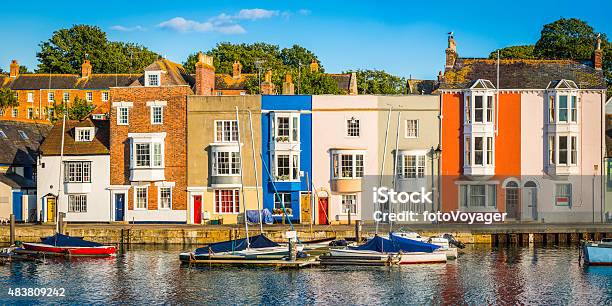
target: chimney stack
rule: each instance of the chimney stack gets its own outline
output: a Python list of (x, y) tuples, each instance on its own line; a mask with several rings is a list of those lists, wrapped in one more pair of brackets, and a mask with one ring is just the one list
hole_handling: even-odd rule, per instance
[(205, 55), (201, 52), (198, 53), (198, 61), (196, 64), (196, 86), (195, 95), (213, 95), (214, 88), (215, 82), (215, 69), (213, 63), (213, 57)]
[(318, 72), (319, 68), (319, 65), (316, 59), (313, 58), (311, 61), (310, 66), (309, 64), (310, 68), (310, 71), (313, 72)]
[(84, 61), (82, 65), (82, 78), (87, 78), (91, 76), (92, 74), (92, 65), (91, 65), (89, 60), (84, 60)]
[(357, 95), (358, 93), (357, 76), (356, 72), (352, 72), (351, 75), (350, 79), (349, 92), (348, 94), (351, 95)]
[(274, 89), (275, 91), (274, 85), (272, 82), (272, 70), (267, 70), (265, 73), (264, 78), (264, 82), (261, 83), (261, 94), (267, 95), (271, 95), (274, 94)]
[(446, 57), (445, 70), (448, 70), (453, 68), (458, 56), (456, 48), (456, 44), (454, 38), (453, 32), (450, 32), (448, 37), (448, 46), (445, 52), (446, 52)]
[(284, 95), (294, 95), (295, 93), (295, 87), (292, 81), (292, 75), (288, 73), (285, 76), (285, 81), (283, 82), (282, 93)]
[(19, 74), (19, 65), (17, 61), (18, 60), (13, 59), (10, 65), (10, 77), (16, 78)]
[(595, 69), (598, 70), (602, 70), (602, 68), (603, 50), (601, 48), (601, 41), (600, 34), (597, 35), (596, 48), (593, 57), (593, 64)]
[(233, 72), (232, 77), (236, 79), (239, 79), (241, 76), (241, 71), (242, 65), (239, 61), (235, 61), (232, 66), (233, 68)]

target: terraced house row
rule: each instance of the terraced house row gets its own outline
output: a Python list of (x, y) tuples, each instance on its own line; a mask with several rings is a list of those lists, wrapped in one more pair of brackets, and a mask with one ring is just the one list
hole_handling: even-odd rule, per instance
[[(534, 222), (592, 222), (611, 210), (604, 206), (606, 191), (602, 183), (605, 150), (604, 125), (605, 84), (601, 68), (601, 47), (596, 48), (593, 62), (546, 60), (496, 60), (459, 58), (453, 36), (449, 38), (444, 72), (439, 73), (434, 92), (394, 96), (356, 95), (354, 75), (344, 75), (338, 83), (349, 95), (294, 95), (292, 78), (288, 74), (281, 90), (275, 89), (268, 72), (261, 83), (263, 95), (248, 95), (244, 92), (219, 89), (212, 58), (200, 54), (194, 75), (187, 74), (182, 66), (161, 58), (139, 74), (125, 76), (126, 82), (107, 85), (109, 101), (98, 107), (104, 115), (95, 112), (87, 119), (55, 124), (33, 123), (39, 133), (40, 147), (27, 147), (20, 133), (11, 133), (25, 123), (3, 120), (2, 124), (15, 124), (1, 141), (7, 153), (0, 193), (2, 211), (18, 214), (20, 220), (54, 222), (56, 210), (66, 213), (67, 222), (164, 222), (198, 224), (235, 223), (258, 218), (258, 211), (265, 210), (265, 216), (279, 222), (347, 223), (356, 220), (371, 221), (374, 210), (506, 211), (509, 221)], [(400, 191), (432, 192), (432, 203), (373, 206), (371, 189), (377, 186), (388, 186)], [(234, 74), (221, 77), (240, 83), (240, 62), (234, 64)], [(29, 158), (10, 163), (18, 153)], [(24, 75), (9, 82), (15, 84)]]

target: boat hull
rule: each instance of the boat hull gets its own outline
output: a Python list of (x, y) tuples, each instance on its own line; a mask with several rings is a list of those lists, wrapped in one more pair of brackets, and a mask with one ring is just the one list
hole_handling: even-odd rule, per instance
[(374, 260), (387, 260), (399, 265), (412, 264), (437, 263), (445, 263), (447, 260), (447, 255), (445, 251), (436, 251), (431, 253), (423, 252), (397, 253), (385, 253), (373, 251), (369, 251), (345, 249), (332, 249), (330, 252), (332, 256), (338, 256), (371, 258)]
[(583, 247), (584, 257), (584, 261), (589, 265), (612, 265), (612, 244), (587, 243)]
[[(179, 254), (179, 259), (183, 262), (187, 262), (201, 260), (228, 260), (241, 259), (262, 260), (279, 259), (289, 255), (288, 247), (271, 247), (267, 248), (261, 248), (230, 252), (221, 252), (212, 254), (204, 253), (187, 252)], [(303, 246), (298, 246), (297, 248), (298, 252), (303, 250)]]
[(75, 256), (113, 256), (116, 252), (116, 248), (113, 246), (85, 247), (60, 247), (39, 243), (23, 243), (24, 249), (29, 251), (49, 253), (57, 254), (61, 254)]

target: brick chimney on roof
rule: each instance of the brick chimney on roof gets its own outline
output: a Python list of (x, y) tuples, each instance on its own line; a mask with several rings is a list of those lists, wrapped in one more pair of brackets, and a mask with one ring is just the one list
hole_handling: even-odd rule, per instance
[(83, 64), (82, 65), (82, 78), (87, 78), (91, 76), (92, 74), (92, 66), (89, 60), (84, 60)]
[(295, 87), (292, 81), (292, 75), (288, 73), (285, 75), (285, 79), (282, 86), (282, 94), (285, 95), (294, 95), (295, 93)]
[(198, 62), (196, 63), (196, 67), (195, 88), (196, 86), (195, 95), (213, 95), (214, 88), (215, 82), (215, 69), (213, 63), (213, 57), (205, 55), (200, 51), (198, 54)]
[(271, 95), (275, 93), (275, 90), (274, 85), (272, 82), (272, 70), (267, 70), (265, 73), (264, 78), (264, 82), (261, 83), (261, 94), (267, 95)]
[(445, 49), (446, 55), (445, 70), (448, 70), (453, 68), (456, 61), (458, 57), (458, 54), (456, 48), (456, 44), (454, 38), (453, 32), (449, 32), (448, 35), (448, 46), (446, 50)]
[(316, 59), (312, 59), (310, 65), (309, 64), (310, 68), (310, 71), (313, 72), (318, 72), (319, 69), (319, 65)]
[(593, 65), (596, 70), (602, 70), (603, 51), (601, 47), (601, 41), (600, 34), (598, 34), (597, 37), (596, 46), (593, 57)]
[(238, 79), (241, 77), (241, 71), (242, 65), (239, 61), (235, 61), (232, 66), (233, 70), (232, 77)]
[(19, 74), (19, 65), (17, 61), (18, 60), (13, 59), (10, 65), (10, 77), (16, 78)]

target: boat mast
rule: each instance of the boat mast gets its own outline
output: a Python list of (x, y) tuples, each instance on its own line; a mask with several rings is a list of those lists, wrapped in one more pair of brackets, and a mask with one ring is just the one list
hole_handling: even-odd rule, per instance
[(259, 192), (259, 188), (258, 173), (256, 161), (255, 148), (253, 132), (252, 118), (252, 114), (250, 110), (248, 110), (250, 127), (251, 142), (252, 148), (252, 155), (256, 187), (257, 205), (258, 207), (259, 217), (260, 233), (263, 233), (263, 227), (262, 212), (260, 196)]
[[(387, 144), (389, 128), (391, 113), (392, 109), (390, 106), (388, 114), (386, 130), (385, 135), (384, 149), (382, 162), (379, 180), (379, 188), (382, 186), (383, 182), (383, 177), (385, 162), (386, 156)], [(378, 235), (379, 222), (377, 220), (376, 222), (376, 229), (375, 234)], [(375, 206), (376, 207), (380, 208), (380, 204), (376, 203), (379, 201), (376, 201)]]
[(56, 225), (55, 232), (59, 233), (60, 220), (59, 219), (60, 211), (59, 213), (60, 203), (60, 198), (62, 191), (62, 178), (63, 158), (64, 152), (65, 134), (66, 114), (66, 110), (64, 106), (62, 122), (61, 142), (60, 157), (58, 177), (58, 192), (55, 205), (55, 221)]
[[(395, 191), (397, 191), (397, 168), (399, 155), (398, 148), (399, 142), (400, 122), (401, 112), (398, 112), (397, 123), (397, 127), (395, 143), (395, 154), (394, 158), (393, 171), (392, 184)], [(389, 231), (391, 234), (392, 230), (392, 222), (390, 217), (389, 222)], [(389, 207), (392, 213), (394, 211), (390, 208), (393, 203), (390, 203)]]
[(244, 192), (243, 169), (243, 161), (241, 151), (241, 142), (239, 118), (239, 113), (237, 105), (235, 108), (236, 112), (236, 121), (238, 137), (237, 139), (238, 149), (240, 164), (240, 171), (241, 193), (241, 197), (242, 197), (241, 201), (244, 211), (244, 218), (246, 234), (247, 249), (251, 248), (250, 247), (249, 232), (247, 214), (245, 199)]

